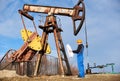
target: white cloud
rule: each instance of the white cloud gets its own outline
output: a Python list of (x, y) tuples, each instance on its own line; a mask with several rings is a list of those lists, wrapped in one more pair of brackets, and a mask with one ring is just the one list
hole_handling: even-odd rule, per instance
[(8, 19), (10, 20), (6, 20), (5, 22), (0, 23), (1, 29), (0, 30), (0, 34), (4, 36), (13, 37), (15, 38), (19, 36), (20, 34), (20, 30), (19, 32), (20, 28), (20, 23), (16, 18), (15, 20), (13, 19), (14, 20)]

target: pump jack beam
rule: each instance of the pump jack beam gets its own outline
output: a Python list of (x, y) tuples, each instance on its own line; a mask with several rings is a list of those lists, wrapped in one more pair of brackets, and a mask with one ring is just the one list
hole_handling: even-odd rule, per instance
[[(74, 31), (73, 29), (74, 35), (77, 35), (79, 32), (83, 24), (85, 17), (85, 9), (84, 0), (79, 0), (77, 4), (72, 8), (59, 7), (49, 6), (35, 5), (26, 4), (23, 6), (23, 10), (25, 13), (29, 12), (42, 13), (50, 15), (52, 14), (53, 15), (59, 15), (72, 17), (73, 25), (73, 27)], [(76, 27), (76, 23), (74, 22), (79, 21), (81, 22), (79, 23), (78, 27)], [(28, 16), (31, 20), (32, 19), (28, 14), (27, 18)]]

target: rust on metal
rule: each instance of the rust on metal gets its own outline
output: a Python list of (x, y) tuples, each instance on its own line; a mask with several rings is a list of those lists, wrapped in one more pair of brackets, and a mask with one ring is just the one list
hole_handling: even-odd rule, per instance
[(33, 12), (44, 13), (48, 14), (49, 13), (56, 15), (61, 14), (59, 15), (63, 15), (72, 16), (74, 12), (74, 9), (70, 8), (59, 7), (49, 6), (33, 5), (25, 4), (23, 8), (24, 11)]

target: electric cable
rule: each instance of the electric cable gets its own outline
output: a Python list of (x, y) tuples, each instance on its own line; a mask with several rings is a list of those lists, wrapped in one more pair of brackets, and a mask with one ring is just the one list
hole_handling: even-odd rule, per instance
[(86, 22), (86, 18), (85, 21), (85, 37), (86, 43), (87, 55), (88, 57), (88, 40), (87, 31)]
[(85, 38), (86, 42), (85, 40), (86, 44), (86, 53), (87, 53), (86, 58), (87, 62), (86, 60), (87, 66), (87, 71), (89, 68), (89, 62), (88, 49), (88, 41), (87, 30), (86, 21), (86, 17), (85, 20)]

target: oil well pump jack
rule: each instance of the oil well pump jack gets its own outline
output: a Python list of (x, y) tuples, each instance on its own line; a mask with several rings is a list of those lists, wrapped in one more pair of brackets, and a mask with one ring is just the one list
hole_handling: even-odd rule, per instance
[[(71, 17), (73, 22), (73, 30), (75, 37), (78, 34), (83, 24), (85, 17), (85, 7), (84, 2), (83, 0), (79, 0), (77, 4), (72, 8), (56, 7), (52, 6), (48, 6), (34, 5), (26, 4), (23, 6), (23, 10), (19, 10), (21, 17), (21, 19), (23, 15), (24, 16), (33, 21), (34, 19), (31, 15), (27, 14), (31, 12), (38, 13), (48, 14), (48, 16), (46, 16), (46, 19), (44, 25), (45, 26), (39, 25), (40, 30), (41, 29), (43, 30), (41, 38), (36, 31), (32, 33), (25, 28), (22, 31), (23, 38), (25, 42), (22, 47), (18, 50), (14, 52), (12, 52), (8, 58), (8, 56), (7, 52), (3, 58), (4, 59), (5, 57), (9, 60), (7, 64), (3, 67), (1, 68), (4, 68), (11, 63), (16, 62), (28, 61), (32, 59), (35, 54), (38, 54), (37, 59), (37, 60), (34, 72), (34, 76), (37, 76), (38, 74), (39, 67), (41, 63), (42, 56), (46, 53), (50, 53), (50, 47), (47, 41), (48, 41), (49, 32), (54, 34), (54, 38), (56, 46), (58, 57), (60, 68), (61, 74), (63, 75), (68, 74), (72, 75), (69, 63), (65, 50), (61, 35), (62, 29), (58, 27), (56, 17), (55, 15), (59, 15)], [(67, 73), (66, 74), (64, 68), (63, 64), (63, 60), (66, 65), (67, 69)], [(77, 28), (76, 26), (76, 21), (80, 21), (80, 22)], [(38, 40), (36, 45), (33, 45), (37, 42), (35, 41)], [(22, 20), (24, 26), (24, 22), (22, 18)], [(1, 59), (0, 64), (2, 61)], [(40, 47), (39, 45), (40, 43)], [(33, 23), (34, 25), (34, 22)], [(36, 27), (35, 28), (36, 30)], [(25, 34), (27, 35), (24, 35)]]

